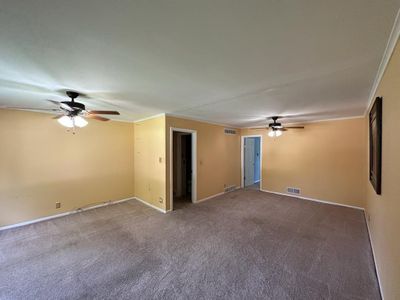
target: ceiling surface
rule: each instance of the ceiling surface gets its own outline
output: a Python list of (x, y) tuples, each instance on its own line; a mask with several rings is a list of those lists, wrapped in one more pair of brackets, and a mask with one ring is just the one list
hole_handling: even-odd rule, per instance
[(90, 109), (115, 109), (121, 112), (120, 120), (136, 120), (162, 113), (168, 113), (241, 127), (264, 124), (266, 117), (273, 115), (291, 116), (290, 121), (310, 121), (363, 115), (369, 101), (368, 97), (399, 7), (399, 1), (366, 0), (308, 1), (304, 0), (220, 1), (211, 0), (191, 1), (126, 1), (86, 0), (74, 1), (42, 0), (30, 1), (0, 0), (0, 106), (21, 106), (50, 108), (51, 104), (44, 99), (65, 100), (64, 90), (71, 89), (87, 94), (81, 100)]

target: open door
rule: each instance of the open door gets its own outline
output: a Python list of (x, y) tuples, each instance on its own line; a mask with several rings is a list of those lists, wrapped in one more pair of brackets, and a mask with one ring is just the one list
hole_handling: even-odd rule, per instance
[(255, 162), (255, 154), (254, 156), (255, 148), (255, 142), (253, 138), (245, 138), (244, 147), (244, 183), (245, 187), (249, 186), (254, 184)]
[(261, 151), (262, 137), (260, 136), (243, 136), (242, 139), (242, 186), (246, 188), (259, 189), (261, 185), (261, 167), (262, 163), (261, 159), (262, 155)]

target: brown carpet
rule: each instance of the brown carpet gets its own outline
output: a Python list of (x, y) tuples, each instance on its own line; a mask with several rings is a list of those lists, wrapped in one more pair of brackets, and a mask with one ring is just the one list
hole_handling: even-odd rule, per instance
[(134, 200), (19, 228), (0, 232), (0, 299), (6, 299), (248, 299), (380, 299), (366, 226), (362, 211), (270, 194), (252, 190), (239, 190), (199, 204), (192, 204), (168, 214), (162, 214)]

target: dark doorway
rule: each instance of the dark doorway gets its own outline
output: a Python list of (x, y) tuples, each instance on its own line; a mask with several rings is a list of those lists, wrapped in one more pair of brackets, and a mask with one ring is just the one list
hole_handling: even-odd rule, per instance
[(188, 204), (192, 203), (192, 137), (191, 133), (182, 132), (178, 132), (174, 131), (173, 134), (173, 197), (174, 209), (178, 209)]

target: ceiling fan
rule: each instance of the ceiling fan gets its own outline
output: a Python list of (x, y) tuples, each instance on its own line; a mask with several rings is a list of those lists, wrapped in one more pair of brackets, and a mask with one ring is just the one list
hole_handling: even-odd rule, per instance
[(120, 115), (119, 111), (97, 110), (86, 110), (85, 104), (74, 101), (80, 94), (74, 91), (66, 91), (66, 95), (72, 100), (68, 101), (63, 101), (61, 102), (53, 100), (47, 100), (58, 107), (57, 108), (49, 109), (34, 108), (20, 107), (8, 107), (6, 108), (25, 110), (36, 110), (53, 112), (59, 114), (52, 118), (57, 120), (60, 124), (68, 128), (83, 127), (89, 124), (85, 118), (88, 118), (100, 121), (107, 121), (111, 119), (109, 119), (98, 115)]
[(287, 131), (289, 129), (304, 129), (304, 126), (283, 126), (282, 123), (278, 122), (278, 119), (280, 119), (284, 117), (277, 116), (273, 116), (267, 119), (273, 119), (273, 122), (269, 123), (267, 127), (259, 127), (254, 129), (268, 129), (268, 136), (271, 137), (278, 137), (282, 135), (283, 131)]

